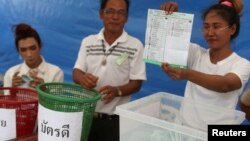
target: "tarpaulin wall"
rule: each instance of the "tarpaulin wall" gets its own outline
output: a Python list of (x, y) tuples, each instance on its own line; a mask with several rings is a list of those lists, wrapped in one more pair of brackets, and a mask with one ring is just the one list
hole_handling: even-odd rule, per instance
[[(23, 22), (30, 24), (39, 32), (43, 42), (42, 53), (45, 59), (49, 62), (57, 65), (62, 68), (65, 74), (65, 82), (72, 82), (71, 75), (73, 66), (75, 62), (80, 45), (82, 39), (88, 35), (98, 33), (103, 24), (99, 18), (99, 0), (0, 0), (0, 73), (4, 74), (8, 68), (22, 61), (18, 55), (14, 45), (12, 26), (18, 23)], [(186, 81), (174, 81), (169, 79), (166, 74), (163, 73), (159, 66), (151, 65), (147, 64), (147, 75), (148, 79), (144, 83), (141, 91), (134, 96), (134, 98), (138, 98), (161, 91), (182, 95), (185, 87)], [(144, 43), (146, 25), (147, 9), (150, 8), (159, 9), (159, 5), (167, 1), (161, 0), (131, 0), (131, 4), (128, 22), (125, 28), (128, 33), (138, 38)], [(200, 30), (202, 25), (201, 16), (202, 11), (209, 5), (219, 2), (216, 0), (174, 0), (179, 3), (179, 12), (195, 13), (195, 20), (193, 28), (191, 41), (206, 46)], [(240, 55), (250, 60), (250, 35), (250, 4), (248, 0), (243, 0), (245, 4), (241, 19), (241, 31), (239, 36), (233, 43), (233, 49)]]

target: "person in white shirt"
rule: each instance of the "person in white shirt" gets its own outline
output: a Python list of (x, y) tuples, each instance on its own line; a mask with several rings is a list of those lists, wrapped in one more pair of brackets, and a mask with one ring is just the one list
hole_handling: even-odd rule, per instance
[(146, 75), (145, 64), (143, 60), (143, 44), (137, 39), (131, 36), (124, 30), (124, 26), (128, 19), (129, 0), (101, 0), (99, 12), (100, 17), (103, 22), (104, 26), (98, 34), (89, 36), (83, 39), (73, 71), (73, 81), (87, 89), (94, 89), (100, 92), (102, 96), (98, 102), (96, 108), (92, 126), (89, 137), (89, 141), (115, 141), (119, 140), (119, 117), (114, 114), (116, 106), (126, 103), (130, 101), (130, 96), (140, 90), (143, 81), (146, 80)]
[[(243, 7), (243, 4), (241, 0), (220, 0), (218, 4), (213, 5), (206, 10), (203, 15), (203, 35), (208, 45), (208, 49), (202, 47), (196, 44), (190, 43), (188, 61), (188, 68), (184, 69), (171, 67), (168, 63), (163, 63), (162, 66), (163, 71), (170, 77), (175, 80), (188, 80), (185, 91), (184, 97), (203, 103), (206, 103), (226, 108), (232, 109), (236, 108), (239, 97), (243, 90), (247, 81), (248, 81), (250, 73), (250, 64), (248, 60), (239, 56), (238, 54), (231, 49), (231, 40), (235, 39), (238, 35), (240, 30), (240, 13)], [(184, 119), (197, 128), (206, 128), (206, 126), (198, 127), (203, 123), (211, 123), (209, 124), (224, 122), (230, 118), (230, 115), (222, 118), (220, 115), (212, 116), (206, 116), (206, 114), (201, 114), (200, 118), (196, 114), (192, 114), (195, 109), (190, 109), (184, 107)], [(202, 122), (198, 122), (201, 118)]]
[(29, 25), (24, 23), (20, 23), (15, 26), (15, 42), (16, 48), (18, 52), (22, 58), (24, 62), (20, 64), (16, 65), (12, 67), (7, 70), (4, 76), (4, 87), (19, 87), (30, 88), (34, 89), (38, 84), (46, 82), (63, 82), (64, 80), (64, 74), (62, 70), (57, 66), (49, 63), (45, 61), (41, 54), (42, 44), (40, 37), (37, 31)]

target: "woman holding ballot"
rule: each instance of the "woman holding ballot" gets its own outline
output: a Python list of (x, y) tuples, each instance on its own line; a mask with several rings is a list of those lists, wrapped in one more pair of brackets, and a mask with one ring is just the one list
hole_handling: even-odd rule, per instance
[[(190, 43), (187, 69), (171, 67), (168, 63), (163, 63), (162, 66), (163, 71), (170, 77), (175, 80), (188, 80), (185, 90), (184, 97), (192, 99), (192, 100), (232, 109), (235, 109), (240, 95), (242, 92), (245, 85), (249, 78), (250, 72), (250, 64), (248, 60), (241, 57), (231, 49), (231, 41), (238, 36), (240, 29), (240, 13), (243, 7), (243, 4), (241, 0), (222, 0), (217, 4), (213, 5), (206, 10), (203, 14), (203, 25), (202, 29), (203, 35), (208, 45), (208, 49), (202, 47), (196, 44)], [(213, 117), (205, 117), (207, 121), (215, 121), (218, 117)], [(190, 111), (185, 111), (186, 114), (190, 113), (187, 119), (192, 117)], [(199, 123), (190, 123), (199, 128)]]

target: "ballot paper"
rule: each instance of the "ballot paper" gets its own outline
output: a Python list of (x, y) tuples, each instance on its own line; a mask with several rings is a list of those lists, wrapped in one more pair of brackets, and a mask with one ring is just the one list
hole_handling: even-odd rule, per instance
[(22, 80), (26, 82), (29, 82), (33, 80), (32, 78), (27, 75), (25, 75), (25, 74), (21, 76)]
[(186, 13), (175, 12), (172, 14), (166, 14), (165, 11), (152, 9), (149, 9), (148, 12), (146, 32), (145, 41), (144, 60), (145, 62), (159, 65), (164, 62), (176, 67), (182, 68), (186, 68), (187, 66), (188, 49), (190, 41), (194, 15)]

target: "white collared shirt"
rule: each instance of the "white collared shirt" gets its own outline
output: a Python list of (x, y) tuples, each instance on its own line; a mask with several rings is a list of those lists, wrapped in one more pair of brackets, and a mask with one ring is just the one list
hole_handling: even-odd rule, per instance
[[(137, 39), (129, 35), (124, 31), (120, 37), (111, 45), (110, 45), (105, 41), (103, 33), (104, 29), (102, 29), (99, 33), (95, 35), (91, 35), (83, 39), (74, 68), (80, 69), (84, 72), (91, 73), (99, 78), (95, 89), (98, 90), (105, 85), (118, 86), (126, 84), (131, 80), (146, 80), (145, 62), (143, 60), (143, 44)], [(130, 100), (130, 96), (126, 96), (122, 97), (117, 97), (108, 104), (104, 104), (103, 101), (99, 100), (96, 107), (96, 112), (111, 114), (113, 114), (116, 106), (127, 102)], [(103, 59), (105, 59), (104, 46), (107, 54), (108, 54), (110, 49), (115, 47), (111, 54), (109, 54), (106, 58), (107, 63), (104, 65), (102, 65)], [(119, 59), (124, 53), (129, 55), (121, 64), (117, 63), (117, 59)]]
[[(45, 61), (45, 60), (42, 56), (42, 61), (40, 65), (39, 65), (37, 69), (38, 69), (38, 74), (37, 76), (45, 80), (43, 81), (45, 82), (63, 82), (64, 80), (64, 74), (62, 70), (59, 67), (49, 63)], [(18, 76), (25, 75), (29, 75), (29, 71), (31, 68), (30, 69), (24, 61), (23, 63), (16, 65), (12, 67), (7, 70), (4, 76), (4, 87), (12, 87), (12, 80), (13, 76), (16, 72), (20, 72), (18, 74)], [(27, 84), (23, 84), (23, 85), (19, 87), (28, 87), (28, 85)]]

